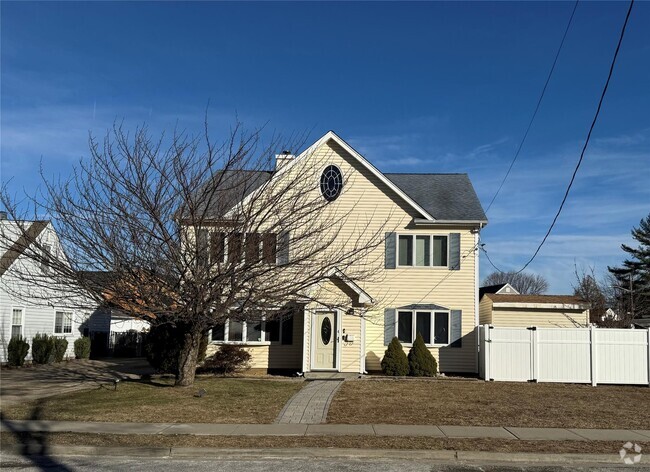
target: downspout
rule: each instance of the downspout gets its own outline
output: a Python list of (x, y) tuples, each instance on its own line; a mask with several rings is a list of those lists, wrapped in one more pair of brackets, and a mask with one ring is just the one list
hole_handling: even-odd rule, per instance
[(367, 310), (364, 308), (360, 310), (361, 312), (361, 322), (360, 345), (360, 374), (366, 373), (365, 364), (365, 348), (366, 322), (365, 318)]
[(303, 308), (303, 334), (302, 357), (302, 374), (308, 371), (307, 368), (307, 361), (306, 356), (307, 350), (308, 332), (308, 328), (307, 317), (308, 310), (305, 305)]
[(480, 355), (479, 349), (480, 349), (479, 337), (477, 329), (479, 322), (479, 268), (480, 261), (479, 242), (480, 231), (484, 225), (480, 222), (478, 231), (474, 235), (474, 241), (475, 253), (474, 260), (475, 264), (474, 285), (475, 292), (474, 299), (475, 330), (474, 328), (476, 347), (476, 369), (478, 374), (479, 369)]

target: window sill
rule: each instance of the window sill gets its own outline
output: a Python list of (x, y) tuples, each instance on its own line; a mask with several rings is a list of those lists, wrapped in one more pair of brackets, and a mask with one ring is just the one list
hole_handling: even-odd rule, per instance
[[(426, 344), (424, 345), (428, 348), (438, 348), (450, 346), (450, 344)], [(401, 345), (404, 347), (406, 347), (411, 348), (413, 345), (413, 343), (405, 343), (400, 341)]]
[(448, 265), (446, 266), (422, 266), (402, 265), (396, 265), (396, 268), (401, 269), (409, 269), (430, 270), (443, 270), (447, 269), (448, 270), (450, 269)]
[(251, 346), (268, 346), (272, 344), (270, 341), (210, 341), (210, 344), (219, 345), (230, 345)]

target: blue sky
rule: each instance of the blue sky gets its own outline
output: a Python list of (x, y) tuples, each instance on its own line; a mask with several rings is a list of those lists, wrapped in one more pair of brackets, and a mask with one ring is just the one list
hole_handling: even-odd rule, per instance
[[(248, 127), (262, 126), (286, 134), (308, 131), (314, 140), (331, 128), (385, 172), (468, 172), (485, 208), (511, 160), (537, 100), (574, 3), (228, 3), (23, 3), (1, 2), (1, 179), (17, 192), (36, 188), (41, 158), (47, 175), (66, 175), (77, 160), (86, 156), (88, 131), (102, 135), (116, 118), (131, 127), (146, 121), (154, 131), (176, 126), (199, 132), (208, 100), (211, 126), (216, 135), (238, 116)], [(620, 242), (630, 242), (630, 230), (650, 209), (650, 2), (636, 2), (610, 88), (587, 155), (556, 229), (530, 269), (549, 278), (552, 293), (570, 292), (574, 262), (603, 274), (606, 266), (621, 261)], [(558, 207), (591, 121), (627, 9), (627, 3), (581, 2), (535, 124), (509, 179), (488, 215), (490, 223), (481, 236), (493, 261), (505, 269), (518, 269), (534, 251)], [(482, 256), (482, 277), (492, 271)]]

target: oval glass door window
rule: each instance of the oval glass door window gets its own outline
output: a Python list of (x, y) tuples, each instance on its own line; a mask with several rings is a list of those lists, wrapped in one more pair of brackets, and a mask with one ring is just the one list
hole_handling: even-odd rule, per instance
[(322, 341), (324, 345), (328, 345), (331, 340), (332, 334), (332, 325), (329, 317), (325, 317), (322, 322), (321, 329), (321, 335)]

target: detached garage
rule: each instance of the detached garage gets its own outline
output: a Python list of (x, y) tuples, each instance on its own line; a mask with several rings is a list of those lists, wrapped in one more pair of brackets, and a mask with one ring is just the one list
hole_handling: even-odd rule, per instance
[(587, 303), (578, 297), (565, 295), (529, 295), (494, 293), (483, 293), (479, 305), (479, 321), (481, 325), (488, 324), (498, 327), (525, 327), (536, 326), (542, 328), (562, 328), (585, 327), (589, 325), (589, 308)]

